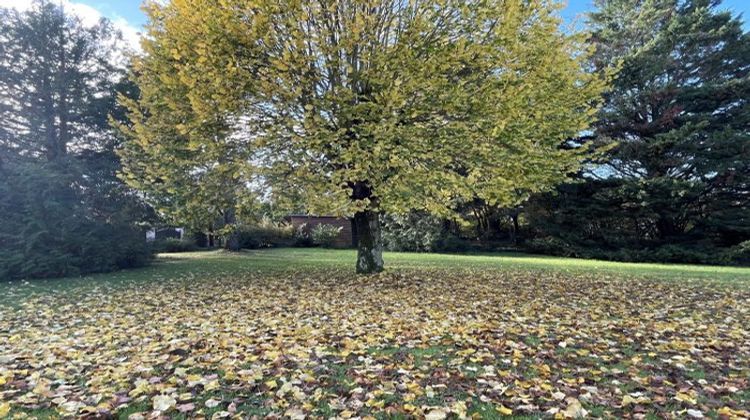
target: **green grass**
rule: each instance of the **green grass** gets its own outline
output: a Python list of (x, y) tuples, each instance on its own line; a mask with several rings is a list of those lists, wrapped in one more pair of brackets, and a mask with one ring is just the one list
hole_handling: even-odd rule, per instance
[[(171, 254), (161, 254), (150, 267), (95, 275), (78, 278), (36, 280), (29, 282), (0, 282), (0, 301), (15, 302), (24, 295), (34, 292), (57, 293), (69, 288), (82, 285), (93, 286), (100, 282), (105, 282), (109, 285), (120, 283), (131, 285), (143, 281), (152, 281), (186, 275), (227, 276), (234, 274), (253, 273), (302, 272), (313, 269), (332, 269), (353, 271), (356, 254), (355, 250), (339, 250), (308, 248), (287, 248), (249, 251), (230, 253), (222, 251), (211, 251)], [(556, 257), (514, 253), (496, 254), (436, 254), (386, 252), (384, 258), (388, 270), (412, 269), (428, 269), (522, 271), (557, 273), (568, 275), (587, 274), (600, 275), (604, 280), (608, 277), (629, 277), (647, 279), (711, 282), (734, 284), (744, 287), (750, 282), (750, 267), (713, 266), (703, 265), (641, 263), (628, 263)]]
[[(738, 376), (749, 372), (743, 351), (712, 345), (745, 336), (750, 268), (683, 265), (621, 263), (515, 254), (478, 255), (385, 253), (388, 274), (367, 278), (354, 276), (355, 250), (295, 249), (232, 252), (216, 251), (160, 255), (151, 267), (76, 278), (0, 283), (0, 337), (13, 337), (15, 341), (0, 342), (0, 350), (23, 355), (13, 376), (27, 376), (26, 359), (52, 360), (60, 370), (63, 360), (48, 355), (66, 354), (71, 336), (81, 349), (70, 380), (82, 393), (99, 391), (86, 383), (109, 380), (107, 367), (125, 362), (152, 368), (145, 374), (129, 370), (115, 373), (132, 385), (136, 377), (195, 393), (193, 401), (208, 418), (235, 400), (238, 411), (248, 415), (283, 414), (285, 409), (268, 405), (268, 401), (294, 397), (264, 385), (269, 378), (280, 384), (308, 371), (324, 395), (308, 411), (313, 416), (330, 417), (339, 413), (329, 396), (349, 397), (352, 389), (363, 387), (369, 392), (415, 381), (423, 388), (435, 385), (434, 394), (416, 393), (407, 400), (404, 388), (373, 397), (387, 406), (446, 407), (462, 400), (468, 404), (468, 414), (500, 419), (497, 404), (518, 408), (512, 396), (536, 386), (534, 401), (543, 413), (549, 406), (564, 409), (567, 402), (549, 399), (554, 389), (596, 384), (612, 401), (595, 400), (585, 405), (593, 416), (610, 417), (623, 414), (622, 395), (636, 391), (669, 396), (697, 381), (732, 383), (739, 391), (705, 403), (715, 409), (725, 405), (746, 407), (748, 393), (715, 354), (729, 354)], [(189, 374), (218, 375), (221, 389), (201, 393), (187, 386), (183, 377), (173, 372), (176, 363), (184, 363)], [(688, 342), (712, 357), (696, 358), (683, 370), (676, 371), (669, 358)], [(227, 369), (261, 369), (263, 378), (251, 386), (226, 376)], [(508, 385), (506, 394), (493, 395), (491, 403), (472, 392), (495, 380)], [(14, 405), (13, 412), (55, 418), (54, 407)], [(150, 398), (113, 413), (116, 419), (151, 410)], [(645, 385), (639, 378), (670, 375), (672, 385)], [(364, 406), (356, 414), (388, 418), (389, 414), (373, 406)], [(683, 407), (669, 399), (654, 409), (675, 412)], [(538, 418), (534, 408), (512, 412), (515, 418)], [(208, 397), (223, 401), (217, 408), (203, 407)], [(708, 329), (695, 327), (722, 323), (727, 327)], [(304, 346), (315, 346), (315, 352), (298, 352)], [(495, 374), (487, 377), (486, 366), (493, 366)], [(172, 411), (172, 418), (189, 417)]]
[[(497, 254), (439, 254), (387, 252), (384, 257), (387, 269), (420, 268), (480, 269), (495, 270), (499, 269), (557, 271), (565, 273), (596, 273), (621, 276), (632, 276), (645, 278), (693, 280), (750, 281), (750, 267), (709, 266), (704, 265), (639, 263), (630, 263), (555, 257), (515, 253)], [(248, 251), (235, 255), (221, 252), (184, 254), (173, 254), (169, 257), (180, 260), (203, 259), (216, 259), (223, 264), (228, 264), (225, 268), (269, 270), (288, 269), (290, 263), (296, 268), (319, 268), (332, 267), (353, 269), (356, 254), (354, 250), (299, 249), (291, 248), (254, 251)], [(243, 255), (251, 258), (242, 258)]]

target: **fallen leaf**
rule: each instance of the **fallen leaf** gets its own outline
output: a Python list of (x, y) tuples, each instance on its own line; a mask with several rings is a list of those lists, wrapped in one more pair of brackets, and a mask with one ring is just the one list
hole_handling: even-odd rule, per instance
[(166, 395), (158, 395), (152, 398), (153, 406), (153, 410), (164, 412), (176, 406), (177, 401), (170, 396)]
[(692, 409), (688, 409), (687, 412), (688, 416), (692, 418), (697, 418), (701, 419), (705, 417), (704, 416), (703, 413), (699, 410)]
[(284, 416), (289, 418), (292, 420), (304, 420), (306, 417), (306, 415), (301, 409), (297, 408), (291, 408), (287, 410), (286, 410), (284, 414)]
[(697, 404), (697, 402), (696, 398), (687, 393), (678, 392), (676, 396), (675, 395), (675, 400), (682, 402), (686, 402), (693, 405)]
[(189, 412), (195, 410), (195, 404), (191, 403), (189, 403), (185, 404), (177, 405), (176, 408), (179, 412), (184, 413)]
[(571, 398), (566, 409), (560, 413), (567, 418), (579, 418), (586, 417), (589, 413), (582, 407), (581, 402), (574, 398)]
[(513, 410), (504, 406), (505, 405), (501, 405), (495, 408), (501, 414), (505, 416), (509, 416), (513, 414)]
[(447, 416), (448, 412), (442, 409), (434, 409), (429, 412), (425, 417), (426, 420), (442, 420), (447, 418)]

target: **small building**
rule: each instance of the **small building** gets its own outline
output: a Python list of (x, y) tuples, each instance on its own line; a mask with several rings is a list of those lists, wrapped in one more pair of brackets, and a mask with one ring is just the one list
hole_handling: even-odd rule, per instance
[(352, 220), (348, 218), (332, 216), (321, 216), (298, 214), (290, 215), (285, 218), (296, 230), (304, 225), (303, 230), (309, 234), (315, 226), (323, 224), (330, 225), (341, 228), (338, 236), (334, 242), (334, 246), (338, 248), (348, 248), (356, 246), (356, 237), (354, 234)]
[(151, 241), (162, 240), (169, 238), (178, 239), (183, 239), (185, 231), (185, 229), (181, 227), (162, 227), (160, 228), (154, 228), (146, 231), (146, 237), (147, 241)]

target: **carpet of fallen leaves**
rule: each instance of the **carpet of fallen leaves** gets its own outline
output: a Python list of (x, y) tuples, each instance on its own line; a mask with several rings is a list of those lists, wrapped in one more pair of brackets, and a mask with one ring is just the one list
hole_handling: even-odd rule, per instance
[(344, 271), (328, 270), (273, 275), (258, 273), (207, 277), (192, 275), (126, 286), (95, 285), (59, 293), (37, 294), (0, 310), (0, 416), (120, 417), (133, 419), (166, 417), (245, 418), (345, 418), (358, 417), (447, 418), (521, 416), (552, 418), (592, 417), (645, 418), (750, 418), (750, 287), (552, 274), (433, 269), (396, 272), (361, 278)]

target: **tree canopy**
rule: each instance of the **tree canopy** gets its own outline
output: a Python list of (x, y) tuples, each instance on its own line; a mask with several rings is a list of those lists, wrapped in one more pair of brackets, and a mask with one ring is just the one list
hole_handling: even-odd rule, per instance
[[(136, 65), (136, 79), (143, 90), (140, 102), (130, 104), (132, 140), (125, 151), (126, 171), (135, 186), (167, 189), (198, 173), (220, 172), (219, 178), (245, 186), (247, 174), (263, 175), (261, 180), (275, 180), (274, 188), (301, 194), (309, 211), (353, 215), (360, 240), (359, 271), (382, 270), (376, 213), (383, 211), (399, 213), (413, 208), (443, 215), (461, 201), (479, 197), (495, 204), (513, 204), (519, 193), (547, 190), (577, 169), (584, 151), (560, 146), (589, 126), (605, 82), (601, 75), (586, 71), (587, 53), (582, 36), (561, 31), (553, 3), (546, 1), (442, 1), (364, 0), (302, 1), (185, 0), (149, 5), (150, 22), (144, 48), (146, 54)], [(171, 166), (170, 178), (161, 172), (163, 166)], [(199, 162), (212, 168), (198, 171)]]
[(3, 99), (0, 103), (0, 150), (6, 158), (10, 156), (33, 158), (44, 156), (50, 161), (66, 155), (71, 148), (76, 150), (101, 148), (103, 143), (113, 140), (108, 127), (107, 117), (113, 103), (113, 89), (120, 76), (124, 75), (122, 67), (117, 66), (117, 58), (123, 56), (123, 48), (119, 44), (120, 36), (107, 19), (94, 26), (84, 26), (80, 20), (50, 1), (36, 1), (29, 10), (21, 12), (12, 8), (0, 8), (0, 90)]

